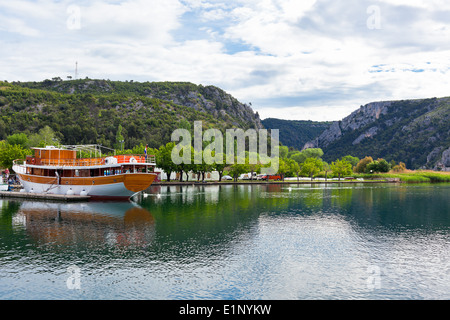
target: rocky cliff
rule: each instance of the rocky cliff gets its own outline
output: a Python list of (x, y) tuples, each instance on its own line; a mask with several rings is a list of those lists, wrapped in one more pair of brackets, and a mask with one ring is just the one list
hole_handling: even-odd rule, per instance
[(198, 111), (211, 113), (215, 117), (230, 122), (232, 125), (243, 128), (252, 128), (259, 129), (264, 128), (257, 112), (255, 113), (249, 105), (240, 102), (235, 98), (218, 87), (212, 86), (198, 86), (188, 85), (188, 91), (181, 91), (166, 90), (162, 91), (156, 88), (148, 91), (147, 96), (165, 100), (172, 101), (177, 104), (187, 106), (193, 108)]
[[(434, 149), (432, 153), (431, 152), (427, 158), (432, 158), (426, 163), (434, 164), (433, 170), (446, 171), (450, 171), (450, 148), (447, 149), (442, 152), (439, 151), (443, 149), (444, 148), (438, 147), (436, 153)], [(433, 155), (437, 155), (438, 160), (437, 161), (433, 161), (433, 157), (429, 157)]]
[[(333, 122), (329, 128), (324, 131), (312, 141), (306, 143), (303, 149), (310, 148), (325, 148), (329, 145), (343, 136), (347, 132), (351, 132), (367, 127), (372, 123), (379, 119), (381, 115), (384, 115), (388, 113), (388, 108), (393, 102), (373, 102), (359, 108), (341, 121)], [(364, 139), (372, 137), (377, 134), (378, 130), (377, 126), (369, 128), (358, 136), (351, 144), (354, 145), (361, 143)]]
[(447, 170), (450, 166), (450, 98), (392, 101), (374, 102), (362, 106), (351, 114), (340, 121), (333, 122), (327, 129), (314, 139), (305, 144), (303, 148), (323, 148), (326, 160), (333, 161), (338, 158), (349, 154), (360, 157), (370, 156), (405, 162), (408, 168), (421, 168)]

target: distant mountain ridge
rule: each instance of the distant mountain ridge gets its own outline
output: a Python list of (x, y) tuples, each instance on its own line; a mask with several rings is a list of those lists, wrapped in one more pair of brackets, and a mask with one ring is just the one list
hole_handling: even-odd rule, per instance
[(283, 145), (295, 148), (301, 150), (306, 143), (314, 139), (318, 136), (332, 124), (332, 122), (324, 122), (296, 120), (286, 120), (271, 118), (267, 118), (261, 121), (263, 125), (266, 129), (279, 129), (279, 137), (280, 141)]
[(118, 81), (91, 79), (84, 79), (67, 81), (63, 81), (57, 77), (52, 80), (45, 80), (41, 82), (29, 82), (15, 83), (23, 87), (52, 91), (69, 94), (99, 94), (103, 95), (116, 94), (123, 94), (129, 96), (141, 96), (158, 99), (171, 102), (175, 104), (190, 107), (197, 111), (210, 113), (216, 118), (224, 121), (234, 126), (242, 128), (253, 128), (258, 129), (262, 128), (261, 121), (257, 112), (255, 113), (249, 105), (240, 102), (235, 98), (220, 88), (210, 85), (208, 86), (198, 85), (188, 82), (150, 82)]
[(424, 99), (374, 102), (364, 105), (340, 121), (335, 121), (325, 130), (315, 138), (304, 144), (303, 149), (310, 148), (322, 148), (325, 153), (324, 158), (328, 162), (349, 154), (361, 158), (367, 156), (405, 162), (408, 168), (415, 169), (422, 168), (440, 170), (450, 170), (450, 97)]
[(258, 113), (254, 112), (251, 107), (239, 101), (221, 89), (214, 86), (205, 86), (184, 82), (148, 82), (118, 81), (83, 79), (63, 81), (59, 78), (38, 82), (0, 82), (0, 140), (16, 133), (34, 134), (47, 125), (54, 130), (62, 144), (99, 144), (109, 147), (118, 147), (118, 141), (124, 139), (124, 148), (131, 148), (141, 144), (156, 148), (171, 141), (171, 133), (178, 128), (192, 129), (194, 121), (202, 121), (204, 128), (216, 128), (224, 131), (229, 128), (256, 129), (263, 128)]

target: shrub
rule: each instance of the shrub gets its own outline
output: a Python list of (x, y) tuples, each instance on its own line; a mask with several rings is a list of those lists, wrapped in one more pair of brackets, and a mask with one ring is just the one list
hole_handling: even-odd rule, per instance
[(386, 160), (382, 159), (378, 159), (370, 163), (366, 166), (365, 172), (368, 173), (382, 172), (384, 173), (389, 172), (390, 168), (390, 166), (388, 162)]
[(366, 158), (361, 159), (358, 163), (355, 168), (355, 172), (358, 173), (362, 173), (366, 172), (366, 166), (371, 163), (373, 162), (373, 158), (368, 156), (364, 157)]

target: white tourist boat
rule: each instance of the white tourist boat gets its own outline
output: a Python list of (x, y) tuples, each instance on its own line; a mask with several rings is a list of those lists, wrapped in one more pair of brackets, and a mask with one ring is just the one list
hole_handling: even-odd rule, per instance
[[(81, 146), (63, 146), (59, 147), (49, 146), (42, 148), (34, 148), (34, 156), (27, 156), (25, 160), (14, 160), (13, 168), (23, 187), (25, 192), (34, 193), (89, 196), (93, 199), (128, 199), (149, 187), (157, 176), (154, 172), (155, 164), (155, 156), (139, 155), (115, 155), (103, 157), (99, 156), (101, 147), (97, 145), (85, 145)], [(86, 153), (94, 153), (94, 157), (81, 158), (76, 156), (78, 151)]]

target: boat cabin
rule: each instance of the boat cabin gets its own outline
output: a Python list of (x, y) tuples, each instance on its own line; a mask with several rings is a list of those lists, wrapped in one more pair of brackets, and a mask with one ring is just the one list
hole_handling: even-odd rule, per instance
[(150, 173), (154, 172), (155, 163), (154, 162), (154, 156), (134, 155), (118, 155), (102, 157), (77, 158), (77, 150), (72, 150), (53, 147), (47, 147), (45, 148), (34, 148), (34, 156), (27, 156), (25, 161), (26, 165), (26, 173), (32, 175), (52, 177), (96, 177), (132, 173)]

